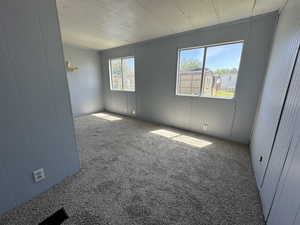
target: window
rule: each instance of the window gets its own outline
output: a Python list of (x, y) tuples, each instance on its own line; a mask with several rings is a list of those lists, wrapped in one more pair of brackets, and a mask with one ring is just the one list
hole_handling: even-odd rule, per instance
[(111, 90), (128, 91), (135, 91), (135, 74), (134, 57), (124, 57), (120, 58), (112, 59), (109, 60), (110, 72), (110, 84)]
[(206, 46), (197, 48), (179, 49), (178, 54), (177, 84), (176, 93), (178, 95), (199, 96), (204, 97), (223, 98), (230, 99), (234, 97), (242, 51), (243, 46), (243, 42), (237, 42), (220, 45)]
[(203, 63), (204, 55), (204, 48), (194, 48), (196, 49), (191, 49), (183, 50), (179, 52), (179, 62), (178, 81), (177, 92), (178, 94), (187, 95), (200, 95), (201, 86), (202, 72)]

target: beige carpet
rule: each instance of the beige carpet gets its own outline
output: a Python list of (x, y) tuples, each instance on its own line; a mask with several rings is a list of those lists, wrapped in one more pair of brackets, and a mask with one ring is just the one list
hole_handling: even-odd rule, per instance
[(171, 224), (182, 225), (260, 225), (264, 224), (257, 190), (250, 165), (248, 147), (240, 144), (214, 138), (173, 129), (116, 115), (100, 114), (81, 117), (75, 120), (76, 130), (81, 151), (82, 168), (79, 173), (69, 178), (32, 200), (0, 217), (0, 225), (32, 225), (36, 224), (61, 207), (65, 208), (70, 217), (64, 224), (81, 225), (89, 224), (94, 225), (100, 224), (113, 225), (167, 225)]

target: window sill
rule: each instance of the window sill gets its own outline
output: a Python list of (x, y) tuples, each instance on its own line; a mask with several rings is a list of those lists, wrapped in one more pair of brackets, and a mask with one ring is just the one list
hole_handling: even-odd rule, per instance
[(175, 94), (175, 96), (184, 97), (195, 97), (202, 98), (211, 99), (226, 100), (234, 100), (235, 98), (235, 96), (231, 98), (221, 97), (215, 97), (211, 96), (213, 97), (207, 96), (192, 95), (182, 94)]
[(117, 92), (126, 92), (135, 93), (135, 89), (134, 91), (126, 90), (120, 90), (114, 89), (110, 89), (110, 91)]

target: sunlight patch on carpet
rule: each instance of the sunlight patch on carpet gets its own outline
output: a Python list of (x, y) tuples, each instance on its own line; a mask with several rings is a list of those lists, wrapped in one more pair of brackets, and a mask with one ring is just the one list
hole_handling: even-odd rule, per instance
[(184, 143), (191, 146), (199, 148), (202, 148), (210, 145), (213, 143), (206, 140), (199, 138), (194, 137), (187, 135), (183, 135), (179, 133), (170, 130), (164, 129), (159, 129), (155, 130), (150, 132), (150, 133), (162, 136), (173, 140), (179, 142)]
[(98, 118), (110, 121), (118, 121), (123, 119), (120, 117), (115, 116), (105, 113), (94, 113), (96, 114), (91, 114), (94, 116)]

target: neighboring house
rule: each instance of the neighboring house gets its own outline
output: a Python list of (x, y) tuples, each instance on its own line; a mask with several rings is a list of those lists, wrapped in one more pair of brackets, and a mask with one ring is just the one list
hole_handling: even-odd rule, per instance
[(215, 74), (210, 70), (206, 69), (207, 71), (205, 74), (203, 86), (203, 95), (206, 96), (215, 96), (217, 91), (221, 91), (220, 90), (224, 91), (233, 92), (234, 91), (237, 78), (238, 74), (236, 73), (225, 74), (219, 75), (220, 74)]
[(235, 88), (237, 78), (238, 74), (236, 73), (232, 73), (228, 74), (220, 75), (218, 76), (221, 81), (221, 84), (220, 89), (228, 91), (233, 91)]

